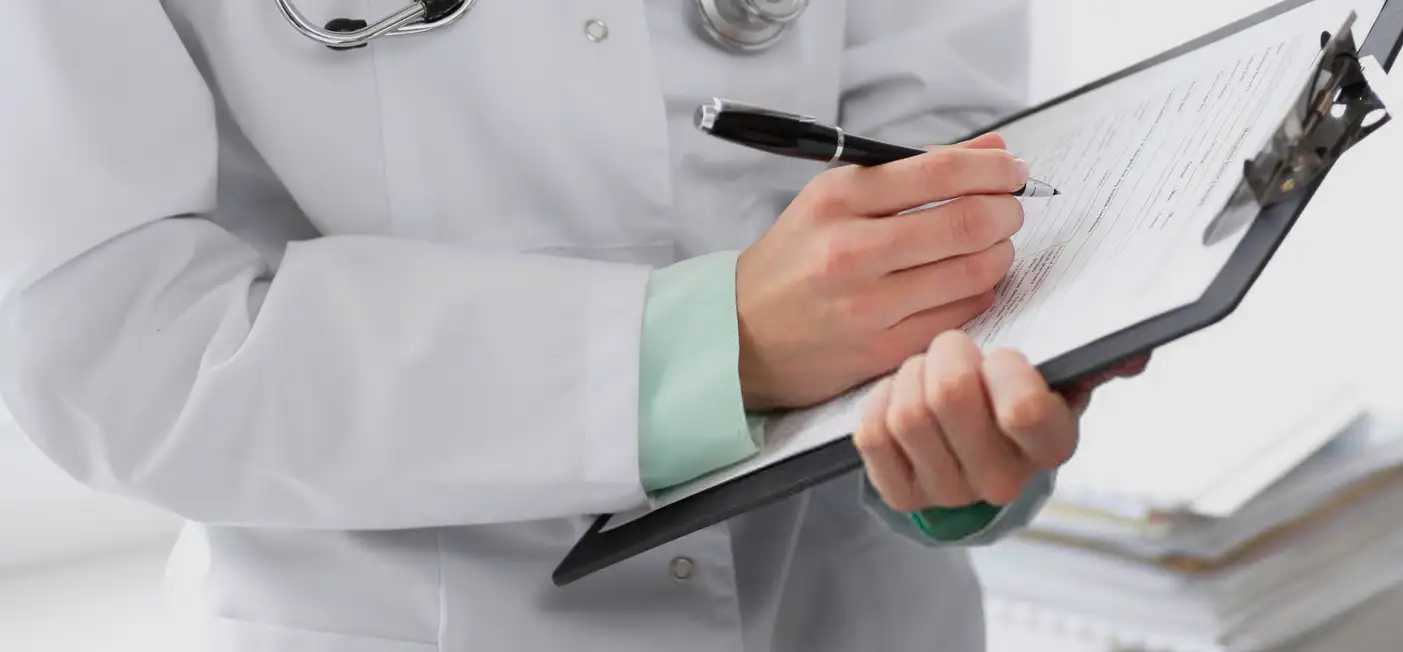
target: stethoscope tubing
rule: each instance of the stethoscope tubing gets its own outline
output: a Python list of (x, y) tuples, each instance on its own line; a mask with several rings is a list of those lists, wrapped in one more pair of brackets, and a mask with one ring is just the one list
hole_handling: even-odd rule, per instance
[[(434, 20), (423, 20), (429, 10), (423, 0), (416, 0), (400, 10), (375, 22), (353, 30), (333, 30), (313, 22), (298, 9), (294, 0), (273, 0), (281, 14), (297, 31), (310, 39), (334, 49), (349, 49), (361, 47), (382, 36), (399, 36), (419, 34), (448, 26), (462, 19), (479, 0), (463, 0), (450, 12)], [(723, 46), (742, 52), (757, 52), (768, 48), (776, 42), (807, 9), (810, 0), (796, 0), (788, 13), (760, 6), (766, 0), (731, 0), (741, 15), (729, 17), (718, 3), (724, 0), (694, 0), (709, 35)]]
[(464, 17), (478, 0), (464, 0), (450, 13), (436, 21), (426, 22), (421, 20), (427, 10), (424, 4), (416, 1), (393, 14), (355, 31), (340, 32), (327, 30), (313, 22), (298, 10), (293, 0), (274, 0), (282, 15), (303, 35), (325, 45), (335, 48), (351, 48), (364, 45), (381, 36), (401, 36), (418, 34), (448, 26)]

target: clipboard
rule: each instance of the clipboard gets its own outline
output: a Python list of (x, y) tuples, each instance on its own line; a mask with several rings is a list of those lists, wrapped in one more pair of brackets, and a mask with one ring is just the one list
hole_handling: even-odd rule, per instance
[[(1356, 16), (1352, 12), (1339, 30), (1323, 32), (1314, 73), (1284, 119), (1259, 152), (1245, 163), (1240, 182), (1228, 203), (1202, 234), (1205, 246), (1235, 234), (1242, 234), (1229, 259), (1197, 301), (1139, 322), (1043, 362), (1037, 368), (1051, 386), (1060, 389), (1227, 318), (1240, 303), (1285, 238), (1334, 163), (1352, 147), (1391, 119), (1376, 79), (1360, 61), (1370, 57), (1389, 70), (1403, 45), (1403, 0), (1386, 0), (1362, 45), (1356, 47), (1351, 29)], [(613, 515), (600, 515), (554, 570), (551, 581), (561, 587), (654, 548), (861, 469), (862, 461), (849, 435), (674, 502), (621, 525), (605, 529)], [(980, 131), (990, 131), (1201, 48), (1316, 0), (1286, 0), (1167, 52), (1007, 118)]]

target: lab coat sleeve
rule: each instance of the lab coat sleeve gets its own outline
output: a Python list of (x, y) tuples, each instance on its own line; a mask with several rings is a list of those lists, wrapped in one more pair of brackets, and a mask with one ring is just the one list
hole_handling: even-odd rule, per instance
[[(850, 132), (901, 143), (944, 144), (976, 134), (1003, 116), (1025, 107), (1028, 99), (1031, 0), (921, 0), (864, 0), (850, 3), (843, 68), (839, 113), (841, 125)], [(928, 510), (916, 517), (891, 511), (864, 482), (864, 500), (870, 511), (896, 531), (928, 545), (972, 544), (995, 539), (1028, 521), (1051, 491), (1051, 475), (1035, 478), (1015, 503), (992, 511)], [(941, 521), (959, 520), (965, 527), (950, 532)]]
[(196, 521), (229, 525), (342, 529), (378, 529), (528, 520), (626, 510), (642, 504), (637, 448), (639, 342), (649, 270), (626, 265), (532, 256), (473, 253), (451, 246), (371, 236), (321, 237), (289, 244), (277, 268), (247, 242), (201, 216), (213, 210), (218, 153), (211, 95), (157, 2), (63, 0), (13, 3), (0, 21), (0, 60), (9, 62), (0, 95), (0, 379), (0, 394), (27, 435), (69, 474), (91, 486), (145, 500)]

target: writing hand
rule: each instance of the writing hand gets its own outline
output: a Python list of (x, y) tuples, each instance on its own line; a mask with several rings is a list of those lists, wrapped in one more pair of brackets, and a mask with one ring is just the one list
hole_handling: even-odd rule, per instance
[[(957, 328), (993, 304), (995, 287), (1008, 271), (1015, 255), (1010, 239), (1023, 224), (1023, 206), (1009, 194), (1028, 180), (1027, 166), (1005, 150), (1003, 139), (993, 134), (955, 147), (938, 148), (919, 156), (874, 167), (846, 166), (820, 173), (801, 192), (762, 239), (739, 256), (736, 275), (736, 294), (740, 339), (739, 374), (747, 410), (803, 407), (826, 400), (863, 382), (890, 372), (905, 358), (925, 348), (938, 333)], [(905, 212), (935, 202), (940, 206)]]

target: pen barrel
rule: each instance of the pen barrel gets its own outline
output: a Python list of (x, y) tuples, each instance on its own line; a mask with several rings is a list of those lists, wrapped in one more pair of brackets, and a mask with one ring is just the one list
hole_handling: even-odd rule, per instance
[(927, 150), (892, 144), (858, 136), (845, 135), (842, 152), (840, 158), (841, 162), (865, 166), (876, 166), (924, 154)]
[(927, 150), (891, 144), (859, 136), (848, 135), (839, 127), (819, 123), (813, 118), (749, 107), (730, 105), (718, 100), (712, 103), (698, 106), (694, 120), (697, 127), (711, 136), (750, 148), (786, 157), (825, 162), (839, 162), (864, 166), (874, 166), (923, 154)]
[(798, 158), (826, 162), (831, 161), (839, 151), (840, 131), (825, 125), (759, 113), (739, 112), (725, 112), (718, 117), (708, 131), (712, 136), (751, 148), (791, 158)]

